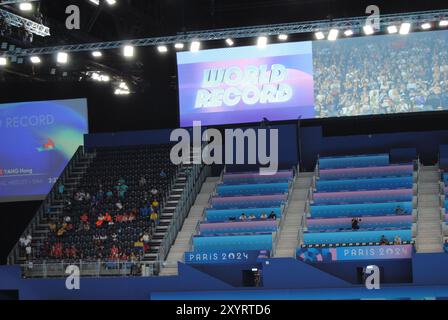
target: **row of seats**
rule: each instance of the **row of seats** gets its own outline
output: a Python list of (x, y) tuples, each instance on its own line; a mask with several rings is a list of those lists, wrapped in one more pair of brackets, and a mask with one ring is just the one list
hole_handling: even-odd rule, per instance
[[(144, 205), (148, 206), (154, 200), (149, 191), (153, 188), (158, 189), (158, 194), (155, 198), (159, 201), (159, 205), (169, 192), (171, 179), (177, 174), (179, 168), (169, 161), (170, 144), (160, 146), (151, 146), (111, 149), (96, 149), (96, 156), (90, 164), (79, 183), (74, 190), (68, 191), (71, 186), (65, 186), (66, 192), (56, 197), (55, 204), (50, 207), (49, 214), (47, 218), (47, 231), (52, 224), (56, 230), (50, 230), (42, 244), (34, 254), (35, 261), (46, 260), (57, 260), (61, 257), (52, 253), (55, 246), (59, 246), (63, 249), (75, 247), (78, 258), (89, 260), (101, 259), (106, 260), (110, 259), (112, 246), (116, 246), (119, 250), (117, 254), (128, 259), (132, 255), (142, 259), (144, 247), (152, 253), (157, 252), (158, 243), (153, 231), (154, 226), (150, 220), (149, 213), (145, 216), (140, 213), (139, 209)], [(89, 193), (92, 197), (102, 194), (101, 198), (96, 198), (96, 201), (90, 200), (78, 201), (72, 196), (77, 192)], [(119, 180), (128, 187), (122, 195), (115, 193), (109, 197), (104, 193), (114, 191), (120, 188)], [(133, 221), (118, 222), (117, 215), (133, 215)], [(143, 234), (148, 234), (152, 237), (145, 247), (140, 245)], [(107, 213), (112, 217), (112, 221), (104, 221), (98, 225), (100, 215)], [(143, 187), (139, 182), (142, 177), (146, 178), (146, 183)], [(85, 213), (88, 221), (83, 222), (80, 218)], [(64, 221), (68, 217), (69, 221), (64, 228)], [(163, 238), (163, 234), (157, 234), (158, 239)], [(103, 240), (93, 240), (100, 235)], [(57, 211), (56, 216), (50, 214)], [(165, 176), (160, 174), (163, 169)], [(116, 204), (121, 203), (122, 209)]]
[(277, 230), (282, 214), (283, 207), (286, 202), (293, 175), (292, 171), (281, 171), (272, 177), (262, 176), (257, 173), (225, 173), (221, 184), (216, 187), (216, 195), (210, 200), (210, 207), (205, 210), (205, 220), (199, 225), (199, 234), (193, 238), (194, 252), (211, 252), (243, 250), (248, 251), (254, 250), (259, 251), (263, 250), (272, 251), (273, 235)]
[(377, 154), (373, 155), (326, 157), (318, 159), (318, 177), (310, 201), (303, 241), (304, 245), (355, 245), (373, 243), (389, 244), (393, 242), (412, 242), (412, 214), (416, 199), (414, 187), (414, 164), (389, 164), (389, 154)]

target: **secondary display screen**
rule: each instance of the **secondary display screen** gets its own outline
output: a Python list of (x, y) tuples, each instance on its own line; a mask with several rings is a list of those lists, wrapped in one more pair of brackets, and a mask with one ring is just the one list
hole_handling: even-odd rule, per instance
[(268, 45), (262, 49), (255, 46), (207, 50), (196, 52), (177, 52), (179, 81), (180, 126), (192, 126), (193, 121), (201, 121), (203, 125), (211, 125), (259, 122), (266, 117), (269, 121), (349, 116), (444, 110), (448, 109), (448, 31), (432, 31), (399, 35), (384, 35), (341, 39), (330, 41), (299, 42)]
[(34, 102), (0, 104), (0, 202), (24, 200), (34, 200), (43, 199), (49, 191), (79, 146), (83, 144), (83, 137), (88, 131), (87, 99), (75, 99), (73, 100), (65, 100)]

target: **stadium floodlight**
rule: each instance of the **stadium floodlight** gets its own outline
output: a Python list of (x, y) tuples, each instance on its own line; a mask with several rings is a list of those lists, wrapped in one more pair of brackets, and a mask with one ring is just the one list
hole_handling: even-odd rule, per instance
[(439, 23), (439, 25), (440, 27), (444, 27), (448, 26), (448, 20), (441, 20)]
[(62, 64), (66, 64), (68, 61), (68, 54), (64, 52), (59, 52), (57, 55), (57, 62)]
[(399, 33), (402, 35), (405, 35), (409, 33), (411, 28), (411, 24), (409, 23), (402, 23), (400, 27)]
[(110, 5), (115, 5), (116, 4), (116, 0), (106, 0), (106, 2)]
[(389, 34), (394, 34), (398, 32), (398, 30), (397, 26), (393, 25), (389, 26), (388, 25), (387, 30)]
[(107, 82), (111, 81), (110, 80), (110, 76), (106, 75), (102, 75), (101, 77), (100, 75), (100, 81)]
[(374, 30), (372, 26), (370, 25), (365, 25), (363, 28), (364, 34), (367, 35), (372, 35), (374, 32)]
[(288, 35), (284, 34), (280, 34), (279, 36), (278, 34), (278, 39), (284, 41), (288, 39)]
[(265, 36), (260, 36), (259, 38), (258, 36), (257, 42), (257, 46), (258, 48), (262, 48), (266, 47), (268, 40), (269, 39)]
[(228, 46), (233, 46), (234, 45), (234, 41), (232, 39), (228, 38), (227, 40), (226, 38), (226, 42)]
[(157, 47), (157, 49), (160, 53), (164, 53), (168, 52), (168, 50), (167, 46), (163, 45), (161, 45)]
[(353, 35), (353, 31), (351, 29), (347, 29), (349, 30), (344, 31), (344, 35), (348, 37)]
[(93, 57), (102, 57), (102, 52), (100, 51), (93, 51), (92, 54)]
[(32, 4), (29, 2), (23, 2), (19, 4), (19, 9), (22, 11), (31, 11), (33, 8)]
[(190, 51), (192, 52), (196, 52), (200, 50), (200, 47), (201, 43), (197, 41), (193, 41), (190, 46)]
[(4, 57), (0, 57), (0, 66), (4, 66), (7, 65), (7, 59)]
[(321, 40), (325, 38), (325, 36), (323, 32), (319, 31), (315, 33), (315, 36), (317, 40)]
[(40, 57), (36, 56), (32, 56), (31, 58), (30, 56), (30, 60), (33, 64), (37, 64), (41, 63), (41, 61)]
[(119, 87), (121, 89), (125, 90), (129, 90), (129, 89), (126, 83), (124, 82), (120, 82)]
[(182, 43), (175, 43), (174, 47), (177, 49), (179, 49), (179, 50), (184, 48), (184, 44)]
[(134, 55), (134, 47), (130, 45), (125, 45), (127, 46), (124, 46), (123, 50), (123, 54), (124, 56), (130, 58), (128, 57), (133, 57)]
[(431, 29), (432, 26), (431, 23), (423, 23), (421, 26), (422, 29), (425, 30)]
[(335, 29), (331, 29), (329, 32), (327, 39), (330, 41), (335, 41), (337, 38), (339, 34), (339, 30)]
[(89, 0), (90, 2), (96, 5), (99, 5), (99, 0)]

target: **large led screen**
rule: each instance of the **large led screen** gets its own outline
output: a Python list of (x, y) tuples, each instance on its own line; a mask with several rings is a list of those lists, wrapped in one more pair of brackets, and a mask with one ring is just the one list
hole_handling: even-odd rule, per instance
[(182, 126), (191, 126), (194, 120), (201, 121), (203, 125), (211, 125), (259, 122), (266, 117), (269, 121), (351, 116), (444, 110), (448, 109), (448, 31), (432, 31), (398, 35), (385, 35), (350, 38), (329, 41), (299, 42), (269, 45), (263, 48), (255, 46), (207, 50), (196, 52), (178, 52), (178, 62), (180, 122)]
[(80, 145), (83, 145), (83, 135), (88, 132), (87, 103), (86, 99), (76, 99), (72, 100), (65, 100), (0, 104), (0, 201), (34, 200), (43, 198), (51, 189), (54, 183)]
[(261, 121), (265, 117), (272, 120), (296, 119), (300, 116), (304, 118), (314, 117), (312, 47), (311, 42), (298, 42), (294, 43), (268, 45), (262, 49), (255, 46), (207, 50), (196, 52), (179, 52), (177, 56), (178, 62), (180, 109), (181, 126), (191, 126), (194, 120), (202, 120), (202, 125), (238, 123)]

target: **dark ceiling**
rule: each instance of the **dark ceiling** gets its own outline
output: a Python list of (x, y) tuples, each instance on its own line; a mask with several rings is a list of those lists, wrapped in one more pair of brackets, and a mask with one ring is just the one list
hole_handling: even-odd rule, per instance
[[(102, 0), (100, 6), (95, 6), (88, 0), (40, 0), (38, 9), (43, 14), (44, 22), (51, 30), (51, 36), (43, 38), (36, 36), (31, 44), (25, 44), (10, 38), (5, 40), (20, 47), (38, 47), (141, 38), (176, 34), (187, 31), (233, 27), (339, 18), (365, 15), (365, 10), (368, 5), (377, 4), (383, 14), (438, 9), (444, 9), (443, 1), (376, 1), (318, 0), (118, 0), (114, 6), (109, 6)], [(144, 90), (154, 79), (148, 78), (148, 74), (153, 72), (155, 59), (161, 60), (153, 48), (139, 48), (139, 55), (131, 61), (123, 60), (119, 52), (111, 50), (100, 60), (95, 60), (87, 53), (80, 53), (64, 69), (55, 67), (53, 56), (42, 57), (44, 63), (38, 66), (25, 63), (21, 65), (13, 64), (0, 73), (0, 81), (52, 81), (57, 80), (78, 81), (86, 71), (102, 71), (130, 82), (138, 90)], [(79, 5), (81, 16), (81, 30), (69, 30), (65, 29), (66, 7), (72, 4)], [(175, 56), (171, 53), (164, 58), (168, 63), (164, 69), (169, 73), (169, 85), (176, 86)], [(13, 5), (5, 8), (13, 11), (17, 9)], [(34, 12), (28, 16), (33, 19)]]

